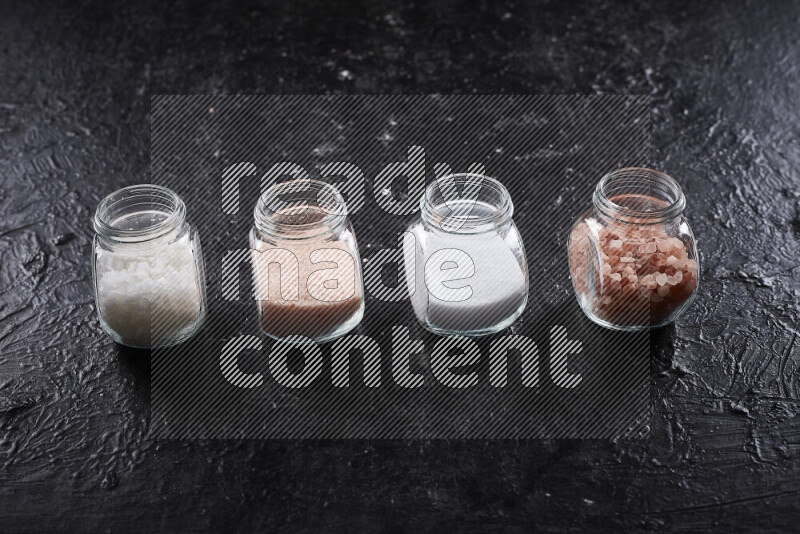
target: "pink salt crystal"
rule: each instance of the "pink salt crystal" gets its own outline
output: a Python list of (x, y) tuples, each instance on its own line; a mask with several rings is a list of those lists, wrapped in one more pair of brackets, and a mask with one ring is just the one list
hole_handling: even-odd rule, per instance
[(627, 276), (627, 277), (629, 284), (634, 285), (636, 285), (638, 280), (638, 278), (635, 274), (631, 274)]
[(640, 283), (642, 284), (646, 284), (653, 280), (654, 280), (655, 276), (652, 274), (647, 274), (641, 278)]
[(646, 283), (646, 287), (651, 290), (653, 290), (657, 289), (658, 285), (656, 281), (655, 280), (651, 280)]
[(661, 285), (657, 290), (657, 294), (662, 297), (666, 297), (669, 293), (670, 292), (669, 288), (665, 285)]
[(634, 258), (630, 257), (621, 257), (619, 261), (625, 263), (631, 263), (635, 261)]
[(639, 269), (638, 268), (638, 273), (641, 275), (645, 275), (650, 274), (658, 270), (657, 269), (650, 261), (648, 257), (648, 261), (643, 263)]
[(656, 242), (657, 248), (657, 250), (662, 253), (666, 253), (670, 251), (671, 246), (668, 240), (659, 240)]
[(666, 265), (665, 264), (666, 260), (666, 256), (662, 253), (656, 253), (652, 255), (650, 260), (652, 264), (658, 267)]
[(617, 281), (621, 281), (622, 277), (621, 274), (617, 273), (613, 273), (608, 277), (612, 280)]
[(609, 255), (608, 263), (612, 266), (616, 265), (619, 261), (619, 256), (615, 255)]
[(655, 243), (656, 242), (650, 242), (645, 245), (646, 249), (645, 248), (645, 253), (650, 254), (654, 253), (657, 251), (657, 247)]
[(667, 279), (668, 279), (667, 275), (663, 273), (660, 273), (660, 274), (656, 276), (656, 281), (659, 286), (663, 286), (667, 283)]
[(602, 268), (602, 274), (607, 276), (607, 275), (611, 274), (611, 266), (607, 263), (603, 263)]
[(623, 244), (622, 240), (617, 239), (615, 240), (610, 241), (609, 245), (609, 249), (621, 249), (623, 245)]
[(626, 266), (623, 272), (623, 274), (628, 276), (636, 274), (633, 268), (629, 265), (627, 266)]
[(673, 267), (677, 265), (679, 261), (675, 256), (671, 255), (667, 257), (666, 264)]
[(683, 277), (683, 275), (682, 271), (677, 271), (673, 276), (668, 279), (668, 284), (673, 286), (678, 284), (682, 281)]

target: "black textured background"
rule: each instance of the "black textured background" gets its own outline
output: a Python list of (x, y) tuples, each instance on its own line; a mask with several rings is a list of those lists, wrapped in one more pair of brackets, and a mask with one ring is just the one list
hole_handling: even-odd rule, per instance
[[(794, 530), (800, 513), (800, 433), (797, 335), (800, 281), (800, 193), (798, 132), (800, 7), (797, 2), (659, 2), (651, 6), (595, 2), (575, 8), (556, 1), (529, 7), (520, 3), (435, 1), (427, 3), (282, 3), (196, 7), (184, 2), (3, 2), (0, 20), (0, 491), (0, 530), (218, 531), (223, 529), (305, 531), (482, 529), (555, 530)], [(116, 348), (98, 328), (90, 285), (91, 212), (105, 192), (148, 179), (150, 94), (219, 92), (645, 93), (653, 95), (653, 146), (657, 165), (681, 181), (702, 252), (704, 285), (694, 306), (674, 325), (653, 334), (655, 404), (650, 438), (643, 442), (529, 441), (336, 442), (302, 441), (155, 442), (148, 437), (149, 370), (146, 356)]]

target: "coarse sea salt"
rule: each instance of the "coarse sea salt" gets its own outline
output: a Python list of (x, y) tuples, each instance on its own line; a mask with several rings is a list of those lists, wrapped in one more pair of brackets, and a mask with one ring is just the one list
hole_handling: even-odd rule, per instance
[(137, 347), (157, 346), (177, 341), (197, 326), (204, 313), (202, 290), (195, 274), (196, 264), (194, 246), (188, 234), (177, 240), (166, 244), (138, 243), (127, 244), (114, 250), (98, 252), (95, 268), (97, 275), (97, 299), (101, 318), (121, 339), (124, 344)]

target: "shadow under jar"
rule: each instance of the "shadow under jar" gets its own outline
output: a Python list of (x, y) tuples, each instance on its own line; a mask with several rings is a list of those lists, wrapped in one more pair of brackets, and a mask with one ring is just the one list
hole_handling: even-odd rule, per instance
[(696, 294), (699, 281), (698, 255), (693, 233), (683, 214), (685, 207), (685, 197), (678, 183), (666, 174), (646, 168), (623, 168), (605, 175), (597, 185), (593, 198), (593, 205), (582, 214), (573, 225), (568, 244), (570, 271), (573, 287), (581, 307), (589, 318), (602, 326), (619, 330), (639, 330), (658, 327), (674, 321), (692, 302)]
[(186, 220), (186, 210), (183, 201), (173, 191), (160, 186), (147, 184), (127, 187), (108, 195), (98, 206), (93, 222), (96, 233), (93, 245), (93, 277), (97, 309), (101, 326), (117, 343), (136, 348), (156, 348), (180, 343), (193, 336), (203, 323), (206, 312), (206, 293), (202, 253), (198, 233)]
[(361, 261), (353, 228), (348, 218), (346, 205), (340, 193), (331, 185), (317, 180), (297, 180), (273, 185), (260, 197), (254, 211), (254, 225), (249, 236), (252, 260), (253, 278), (262, 332), (278, 340), (326, 342), (342, 336), (358, 325), (364, 315), (364, 294)]
[(513, 206), (509, 193), (499, 181), (479, 174), (463, 173), (444, 177), (429, 184), (420, 202), (421, 212), (410, 224), (404, 237), (404, 253), (406, 280), (415, 315), (424, 328), (441, 335), (483, 336), (497, 332), (509, 326), (524, 311), (528, 296), (528, 275), (527, 262), (521, 236), (512, 219)]

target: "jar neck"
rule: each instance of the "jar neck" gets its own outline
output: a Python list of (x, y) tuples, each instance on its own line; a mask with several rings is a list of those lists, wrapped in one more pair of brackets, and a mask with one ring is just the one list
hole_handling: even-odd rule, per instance
[(332, 233), (344, 223), (347, 217), (346, 203), (337, 189), (331, 185), (321, 181), (303, 179), (274, 184), (261, 195), (254, 209), (254, 222), (256, 230), (264, 236), (280, 239), (301, 240), (316, 238)]
[(668, 175), (652, 169), (631, 167), (615, 170), (605, 175), (597, 185), (593, 198), (594, 207), (604, 215), (619, 222), (641, 225), (657, 224), (672, 221), (683, 213), (685, 206), (685, 197), (678, 183)]
[(93, 221), (95, 231), (100, 238), (119, 244), (151, 243), (157, 240), (164, 240), (178, 234), (184, 226), (186, 214), (185, 204), (176, 193), (164, 187), (152, 184), (142, 184), (123, 188), (105, 197), (98, 206)]
[(420, 202), (422, 220), (431, 227), (452, 234), (478, 234), (496, 230), (510, 222), (513, 211), (513, 204), (506, 188), (497, 180), (481, 174), (469, 173), (459, 173), (440, 178), (428, 185)]

